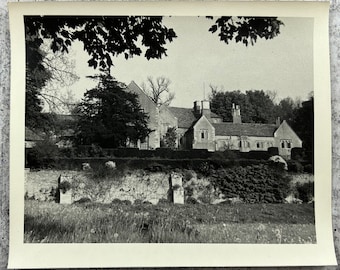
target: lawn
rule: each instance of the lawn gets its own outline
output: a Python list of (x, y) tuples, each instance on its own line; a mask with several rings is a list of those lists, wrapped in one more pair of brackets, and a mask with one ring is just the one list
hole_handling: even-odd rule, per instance
[(151, 205), (147, 204), (137, 205), (126, 205), (121, 203), (111, 204), (98, 204), (90, 203), (67, 205), (62, 205), (51, 202), (40, 202), (32, 200), (25, 200), (25, 227), (24, 242), (29, 243), (174, 243), (294, 243), (299, 244), (316, 242), (314, 219), (314, 204), (235, 204), (205, 205), (192, 204), (180, 205), (167, 204)]

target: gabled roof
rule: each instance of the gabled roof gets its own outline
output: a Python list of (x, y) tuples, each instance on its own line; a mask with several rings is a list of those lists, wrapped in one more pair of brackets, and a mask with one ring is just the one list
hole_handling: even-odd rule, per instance
[[(190, 128), (197, 119), (192, 108), (191, 108), (169, 107), (168, 108), (173, 115), (178, 119), (178, 127), (181, 128)], [(211, 111), (210, 117), (213, 118), (222, 118), (216, 114), (212, 112)], [(200, 118), (201, 114), (200, 116), (198, 118)]]
[(146, 92), (133, 81), (131, 81), (129, 85), (127, 87), (128, 90), (138, 95), (139, 98), (141, 98), (145, 99), (149, 101), (155, 106), (157, 106), (157, 105), (149, 96)]
[(196, 118), (193, 112), (193, 109), (187, 108), (172, 107), (168, 107), (168, 108), (173, 115), (178, 119), (178, 127), (181, 128), (190, 128), (193, 123), (196, 119)]
[(41, 141), (43, 140), (42, 137), (41, 137), (34, 132), (30, 129), (27, 127), (25, 127), (25, 141)]
[(223, 122), (225, 123), (213, 123), (212, 125), (214, 126), (215, 130), (215, 135), (218, 136), (243, 136), (266, 137), (272, 137), (274, 136), (274, 132), (276, 131), (278, 127), (276, 125), (272, 124), (266, 124), (244, 123), (239, 124), (233, 123), (229, 123)]

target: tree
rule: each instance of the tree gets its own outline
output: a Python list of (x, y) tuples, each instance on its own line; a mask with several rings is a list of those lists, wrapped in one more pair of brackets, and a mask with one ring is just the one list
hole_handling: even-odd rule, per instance
[[(230, 41), (234, 40), (237, 42), (241, 42), (248, 47), (248, 44), (254, 45), (258, 38), (271, 39), (275, 37), (280, 33), (280, 29), (281, 25), (284, 25), (282, 21), (279, 20), (275, 17), (246, 17), (240, 16), (236, 17), (228, 16), (222, 16), (217, 19), (214, 24), (210, 27), (209, 31), (213, 33), (218, 32), (218, 36), (220, 37), (220, 40), (228, 44)], [(209, 17), (207, 18), (213, 19), (213, 17)]]
[(258, 123), (273, 123), (275, 122), (275, 118), (274, 114), (275, 108), (274, 104), (269, 95), (267, 94), (262, 90), (249, 90), (251, 91), (246, 91), (246, 95), (249, 103), (250, 104), (250, 108), (245, 108), (246, 111), (251, 119), (251, 122)]
[(276, 105), (275, 109), (275, 113), (276, 117), (280, 117), (280, 119), (285, 120), (290, 124), (292, 124), (293, 123), (296, 116), (295, 114), (298, 107), (298, 105), (292, 98), (288, 97), (281, 100), (278, 105)]
[(138, 40), (140, 40), (142, 46), (146, 48), (144, 55), (147, 59), (160, 58), (167, 55), (166, 52), (165, 44), (172, 41), (176, 36), (175, 32), (163, 25), (161, 16), (95, 16), (91, 17), (81, 16), (25, 16), (26, 36), (34, 37), (34, 42), (40, 46), (45, 39), (51, 39), (51, 49), (55, 52), (59, 51), (64, 52), (68, 52), (70, 47), (74, 41), (79, 41), (83, 43), (84, 49), (89, 55), (88, 63), (90, 67), (99, 67), (108, 71), (113, 64), (112, 58), (119, 55), (123, 54), (126, 59), (142, 53)]
[[(68, 53), (73, 41), (79, 41), (84, 45), (84, 49), (89, 55), (88, 66), (95, 68), (101, 68), (109, 72), (110, 68), (114, 65), (113, 60), (114, 56), (123, 55), (126, 59), (143, 54), (142, 48), (145, 48), (144, 55), (147, 59), (159, 59), (167, 55), (166, 43), (173, 41), (176, 37), (175, 31), (171, 28), (167, 28), (163, 23), (161, 16), (76, 16), (24, 16), (27, 56), (26, 60), (27, 72), (27, 84), (26, 95), (28, 103), (26, 122), (33, 126), (43, 123), (38, 120), (42, 107), (42, 102), (39, 96), (43, 87), (50, 78), (52, 74), (41, 64), (45, 56), (41, 49), (45, 40), (50, 40), (50, 49), (54, 52)], [(208, 31), (213, 33), (218, 32), (221, 40), (228, 44), (231, 39), (246, 45), (255, 43), (258, 38), (272, 39), (279, 34), (280, 26), (284, 24), (275, 17), (219, 17)], [(36, 80), (34, 82), (34, 77), (41, 77)]]
[[(39, 95), (45, 106), (44, 109), (54, 113), (69, 113), (74, 107), (76, 103), (74, 96), (69, 87), (71, 87), (75, 82), (79, 80), (79, 76), (74, 72), (75, 64), (75, 60), (70, 59), (70, 55), (59, 51), (54, 53), (51, 50), (48, 44), (43, 44), (41, 47), (45, 54), (42, 62), (47, 72), (48, 72), (52, 75), (40, 92)], [(67, 91), (65, 92), (60, 91), (60, 89), (67, 87)]]
[(70, 47), (74, 41), (79, 41), (83, 43), (84, 49), (89, 55), (88, 65), (95, 68), (99, 67), (109, 71), (113, 64), (112, 57), (122, 54), (127, 58), (142, 54), (140, 44), (146, 48), (145, 55), (146, 59), (159, 58), (166, 55), (166, 51), (165, 44), (172, 41), (176, 36), (174, 29), (169, 29), (162, 24), (162, 17), (145, 17), (141, 16), (119, 17), (107, 17), (99, 16), (95, 17), (53, 16), (24, 16), (25, 25), (26, 47), (26, 101), (26, 125), (32, 128), (40, 128), (45, 125), (41, 113), (44, 104), (42, 98), (53, 107), (56, 100), (63, 101), (54, 94), (42, 92), (42, 90), (50, 79), (55, 76), (56, 68), (51, 72), (47, 55), (43, 50), (45, 41), (49, 40), (49, 47), (53, 53), (68, 53)]
[(78, 108), (79, 118), (76, 134), (76, 140), (78, 144), (97, 144), (102, 147), (114, 148), (126, 146), (127, 139), (136, 143), (139, 139), (143, 142), (151, 131), (147, 126), (148, 116), (142, 110), (140, 106), (136, 95), (124, 90), (126, 86), (116, 80), (110, 75), (106, 73), (91, 77), (99, 80), (98, 85), (94, 88), (86, 92), (83, 99)]
[(230, 122), (233, 120), (232, 117), (232, 105), (233, 103), (239, 105), (240, 105), (242, 112), (242, 121), (247, 122), (251, 120), (247, 118), (247, 114), (244, 110), (247, 106), (248, 108), (247, 103), (246, 95), (240, 91), (232, 91), (228, 92), (213, 90), (217, 88), (210, 86), (212, 90), (212, 92), (210, 98), (211, 108), (212, 112), (213, 112), (222, 117), (224, 122)]
[(175, 93), (171, 92), (170, 91), (169, 86), (171, 82), (169, 79), (162, 76), (158, 77), (154, 80), (150, 75), (147, 79), (147, 83), (142, 83), (142, 88), (147, 95), (159, 106), (164, 105), (169, 106), (172, 101), (175, 97)]
[(163, 138), (162, 137), (161, 146), (164, 147), (174, 149), (176, 148), (177, 135), (176, 128), (174, 127), (169, 127), (167, 130), (167, 131)]
[(41, 113), (43, 107), (43, 103), (39, 96), (41, 90), (46, 84), (51, 77), (51, 73), (47, 70), (43, 64), (45, 53), (40, 49), (38, 45), (29, 38), (26, 41), (26, 94), (25, 121), (25, 125), (30, 128), (37, 130), (42, 129), (48, 120)]
[(305, 157), (309, 160), (313, 161), (314, 155), (314, 99), (312, 95), (307, 101), (302, 102), (302, 106), (296, 109), (295, 114), (295, 118), (292, 124), (292, 127), (303, 142), (303, 148), (305, 153)]
[(271, 99), (264, 91), (260, 90), (254, 90), (246, 91), (246, 93), (242, 93), (241, 91), (216, 91), (214, 87), (211, 87), (212, 91), (210, 98), (211, 106), (211, 110), (223, 118), (223, 121), (229, 122), (233, 122), (232, 115), (232, 104), (239, 105), (241, 109), (242, 122), (249, 123), (272, 123), (275, 121), (273, 113), (274, 111), (274, 104)]

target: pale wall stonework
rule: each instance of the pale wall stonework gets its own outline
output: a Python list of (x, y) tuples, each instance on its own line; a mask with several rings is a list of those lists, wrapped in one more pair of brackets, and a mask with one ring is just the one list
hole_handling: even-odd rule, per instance
[[(194, 127), (193, 136), (193, 140), (192, 147), (195, 149), (207, 149), (210, 151), (215, 151), (215, 128), (213, 127), (205, 116), (202, 116), (197, 122)], [(202, 137), (202, 131), (206, 131), (206, 132), (203, 139)]]

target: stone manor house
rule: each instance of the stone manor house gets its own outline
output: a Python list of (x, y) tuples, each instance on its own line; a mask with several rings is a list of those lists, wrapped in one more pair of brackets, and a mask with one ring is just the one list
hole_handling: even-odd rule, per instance
[(205, 100), (201, 101), (194, 101), (193, 108), (183, 108), (162, 106), (158, 107), (133, 80), (127, 87), (128, 90), (138, 95), (141, 106), (149, 116), (149, 127), (153, 132), (148, 137), (144, 143), (137, 142), (137, 144), (131, 145), (127, 145), (144, 149), (154, 149), (160, 147), (160, 143), (162, 138), (170, 127), (175, 127), (177, 132), (177, 147), (180, 149), (207, 149), (211, 151), (238, 150), (242, 152), (257, 151), (266, 151), (271, 147), (277, 147), (279, 150), (279, 155), (289, 159), (293, 148), (301, 148), (303, 144), (301, 140), (285, 120), (281, 122), (279, 121), (275, 124), (242, 123), (241, 108), (237, 105), (233, 104), (232, 111), (233, 122), (223, 122), (222, 118), (211, 111), (209, 101)]
[[(302, 142), (286, 121), (281, 122), (279, 121), (275, 124), (242, 123), (241, 108), (237, 105), (233, 105), (232, 112), (233, 122), (223, 122), (222, 118), (211, 111), (209, 101), (205, 100), (201, 101), (194, 101), (193, 108), (183, 108), (163, 106), (157, 106), (141, 88), (133, 81), (127, 87), (127, 91), (137, 94), (141, 106), (145, 113), (149, 114), (149, 127), (152, 131), (144, 142), (127, 142), (127, 147), (136, 147), (140, 149), (155, 149), (161, 147), (161, 141), (170, 127), (176, 128), (177, 136), (177, 140), (176, 144), (178, 149), (206, 149), (210, 151), (238, 150), (242, 152), (257, 151), (266, 151), (271, 147), (278, 147), (280, 156), (290, 159), (292, 148), (302, 148)], [(31, 148), (35, 142), (42, 139), (31, 131), (26, 128), (25, 144), (26, 148)], [(73, 137), (73, 131), (67, 129), (57, 144), (60, 147), (71, 147), (69, 138)], [(62, 118), (72, 118), (72, 115), (61, 115)]]

